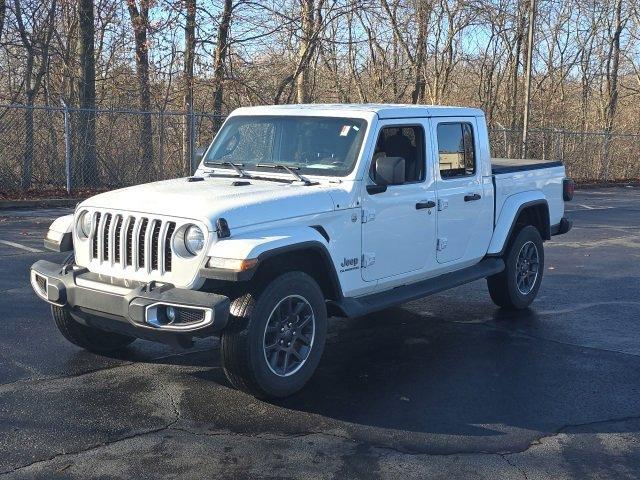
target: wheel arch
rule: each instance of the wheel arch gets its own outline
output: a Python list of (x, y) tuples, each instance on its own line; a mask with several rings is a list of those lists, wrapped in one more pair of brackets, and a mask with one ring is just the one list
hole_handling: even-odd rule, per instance
[(551, 236), (551, 228), (550, 223), (549, 208), (547, 200), (540, 191), (538, 198), (521, 199), (516, 195), (507, 199), (495, 227), (493, 236), (488, 251), (488, 256), (503, 256), (504, 253), (514, 235), (525, 225), (531, 225), (537, 228), (543, 240), (549, 240)]
[(307, 241), (267, 250), (258, 256), (258, 265), (251, 280), (261, 283), (266, 282), (285, 272), (299, 270), (311, 276), (318, 284), (322, 290), (326, 300), (339, 300), (343, 297), (340, 281), (328, 250), (320, 241)]
[(220, 269), (202, 268), (200, 272), (205, 278), (234, 283), (263, 283), (286, 271), (300, 270), (311, 276), (320, 286), (327, 301), (342, 299), (343, 294), (339, 278), (329, 249), (330, 237), (323, 227), (315, 226), (304, 226), (258, 232), (236, 236), (217, 242), (208, 251), (207, 256), (240, 259), (257, 259), (256, 266), (249, 270), (237, 273), (220, 271)]

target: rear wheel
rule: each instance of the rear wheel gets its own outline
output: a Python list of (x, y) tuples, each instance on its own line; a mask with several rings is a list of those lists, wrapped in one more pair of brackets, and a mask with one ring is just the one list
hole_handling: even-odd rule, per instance
[[(127, 346), (135, 340), (135, 338), (119, 334), (101, 330), (81, 324), (74, 319), (67, 308), (52, 305), (51, 310), (53, 318), (57, 327), (61, 333), (67, 340), (76, 345), (87, 350), (98, 353), (106, 353), (119, 350)], [(64, 265), (74, 264), (74, 257), (72, 253), (65, 261)]]
[(499, 274), (486, 278), (490, 295), (495, 304), (501, 307), (511, 309), (523, 309), (528, 307), (536, 297), (541, 284), (544, 268), (544, 257), (543, 242), (539, 232), (534, 226), (528, 225), (520, 230), (510, 244), (504, 258), (505, 264), (505, 270)]
[(244, 295), (232, 302), (230, 323), (221, 336), (221, 359), (226, 376), (235, 387), (260, 398), (283, 397), (293, 394), (302, 388), (313, 374), (320, 360), (324, 347), (327, 325), (327, 315), (323, 294), (315, 280), (305, 273), (297, 271), (279, 275), (264, 288)]

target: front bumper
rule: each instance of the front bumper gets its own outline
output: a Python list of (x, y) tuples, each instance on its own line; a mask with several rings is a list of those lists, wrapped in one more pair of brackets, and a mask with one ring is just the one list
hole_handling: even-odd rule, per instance
[[(31, 266), (31, 284), (38, 296), (52, 305), (67, 308), (73, 317), (80, 323), (104, 330), (160, 342), (187, 347), (191, 345), (194, 337), (205, 337), (213, 335), (225, 327), (228, 319), (230, 302), (228, 297), (212, 293), (180, 289), (168, 284), (129, 282), (92, 273), (86, 269), (69, 265), (65, 266), (42, 260)], [(175, 318), (171, 321), (166, 313), (170, 306)]]

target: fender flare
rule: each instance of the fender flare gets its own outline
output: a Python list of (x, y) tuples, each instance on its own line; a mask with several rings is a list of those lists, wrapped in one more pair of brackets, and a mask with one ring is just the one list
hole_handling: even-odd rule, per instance
[(70, 214), (58, 218), (51, 224), (44, 240), (44, 244), (45, 248), (58, 252), (65, 252), (73, 250), (73, 227), (74, 215)]
[(199, 271), (204, 278), (231, 281), (250, 281), (262, 263), (268, 259), (278, 255), (292, 253), (303, 250), (312, 250), (318, 253), (329, 275), (329, 282), (338, 297), (342, 298), (343, 293), (337, 271), (331, 256), (325, 230), (310, 226), (292, 227), (234, 235), (213, 244), (207, 252), (207, 257), (218, 257), (242, 260), (257, 259), (257, 266), (242, 272), (238, 272), (217, 268), (205, 267)]
[[(488, 256), (502, 256), (507, 243), (512, 234), (519, 216), (525, 209), (535, 206), (541, 205), (546, 208), (548, 221), (548, 201), (542, 192), (538, 191), (524, 192), (510, 196), (505, 200), (495, 226), (494, 231), (487, 253)], [(548, 239), (550, 225), (547, 225), (547, 231), (542, 234), (543, 239)]]

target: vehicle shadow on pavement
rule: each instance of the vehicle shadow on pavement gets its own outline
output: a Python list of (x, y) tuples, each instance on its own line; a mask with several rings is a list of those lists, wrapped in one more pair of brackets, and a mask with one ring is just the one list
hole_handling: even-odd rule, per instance
[[(404, 435), (435, 434), (460, 438), (489, 438), (557, 431), (566, 426), (587, 423), (600, 419), (624, 418), (637, 410), (636, 377), (615, 354), (531, 337), (521, 332), (535, 326), (541, 321), (534, 309), (514, 314), (497, 310), (487, 322), (469, 323), (451, 322), (424, 316), (402, 308), (394, 308), (353, 320), (332, 319), (326, 349), (318, 370), (304, 389), (293, 397), (269, 402), (272, 406), (253, 419), (259, 425), (269, 424), (268, 416), (283, 415), (283, 409), (319, 416), (334, 427), (351, 431), (363, 428), (400, 432)], [(202, 379), (229, 386), (220, 368), (197, 374)], [(254, 413), (248, 410), (243, 423), (250, 425)], [(616, 389), (616, 396), (602, 394)]]

